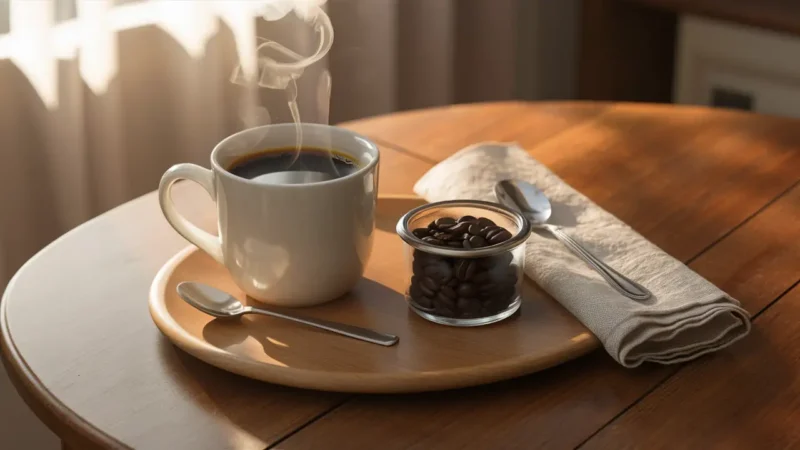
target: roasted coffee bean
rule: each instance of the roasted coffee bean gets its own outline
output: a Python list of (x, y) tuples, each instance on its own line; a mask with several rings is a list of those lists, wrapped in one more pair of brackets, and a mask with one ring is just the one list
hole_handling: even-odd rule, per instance
[(447, 232), (456, 235), (463, 235), (463, 233), (467, 232), (471, 225), (469, 222), (460, 222), (452, 226), (447, 229)]
[(483, 228), (480, 224), (476, 223), (471, 223), (468, 228), (468, 232), (469, 234), (478, 236), (479, 235), (483, 236), (482, 235), (481, 230), (482, 232)]
[[(477, 284), (481, 284), (484, 283), (490, 279), (490, 276), (488, 272), (482, 271), (475, 274), (473, 279), (472, 281)], [(458, 273), (457, 269), (455, 273)]]
[(506, 308), (501, 306), (501, 303), (494, 300), (490, 300), (482, 304), (482, 309), (486, 311), (486, 315), (492, 315), (496, 314)]
[(446, 261), (439, 261), (428, 264), (424, 269), (423, 273), (433, 280), (438, 284), (445, 284), (453, 277), (453, 269)]
[(489, 243), (493, 245), (501, 243), (511, 238), (512, 236), (510, 232), (504, 229), (502, 231), (496, 234), (495, 234), (490, 238), (489, 239)]
[(491, 277), (493, 281), (497, 281), (505, 279), (507, 275), (513, 271), (512, 267), (506, 264), (492, 264), (487, 270)]
[(513, 260), (513, 254), (510, 252), (504, 252), (494, 257), (497, 259), (497, 264), (504, 265), (506, 265), (510, 264)]
[(434, 222), (436, 228), (440, 230), (444, 230), (449, 227), (454, 225), (456, 222), (456, 220), (450, 217), (441, 217)]
[(497, 226), (490, 226), (483, 229), (483, 234), (486, 239), (489, 239), (496, 234), (504, 230), (504, 228)]
[(436, 290), (430, 288), (424, 284), (420, 283), (419, 288), (423, 295), (430, 297), (432, 297), (436, 295)]
[(425, 242), (432, 245), (436, 245), (439, 246), (444, 245), (444, 242), (434, 237), (429, 236), (422, 239)]
[(487, 218), (482, 217), (477, 219), (477, 223), (483, 227), (493, 226), (497, 225), (491, 220)]
[(475, 273), (477, 266), (474, 260), (468, 259), (462, 259), (456, 263), (455, 268), (455, 274), (457, 279), (464, 281), (471, 279)]
[(468, 249), (472, 249), (472, 247), (470, 243), (468, 238), (462, 241), (462, 244), (463, 248)]
[(497, 286), (495, 283), (490, 282), (480, 286), (478, 289), (481, 294), (482, 294), (490, 293), (495, 290)]
[(431, 291), (438, 291), (439, 287), (439, 283), (438, 283), (433, 279), (429, 277), (424, 277), (421, 279), (420, 286), (422, 288), (426, 288), (430, 290)]
[(426, 296), (421, 296), (417, 297), (412, 297), (413, 301), (419, 306), (426, 309), (430, 309), (432, 308), (434, 303), (432, 299)]
[(510, 285), (514, 286), (516, 285), (518, 281), (518, 277), (516, 273), (515, 269), (508, 273), (508, 274), (506, 278), (506, 283)]
[(485, 237), (489, 235), (489, 233), (492, 233), (503, 229), (503, 227), (499, 227), (496, 225), (489, 225), (481, 228), (481, 232), (483, 237)]
[(412, 282), (409, 289), (409, 295), (412, 297), (420, 297), (423, 295), (419, 285), (412, 277)]
[(469, 215), (465, 215), (458, 219), (457, 223), (466, 222), (473, 222), (477, 220), (475, 217)]
[(454, 288), (458, 287), (459, 283), (459, 280), (456, 278), (452, 278), (447, 284), (448, 287)]
[(414, 255), (414, 262), (418, 261), (424, 266), (436, 262), (443, 261), (444, 258), (441, 256), (433, 254), (418, 250), (415, 250)]
[(492, 290), (484, 293), (479, 293), (478, 297), (482, 299), (483, 300), (493, 300), (498, 298), (497, 292), (496, 290)]
[(470, 298), (460, 297), (457, 301), (457, 309), (461, 312), (469, 312), (472, 314), (477, 314), (481, 307), (480, 301), (476, 298)]
[(472, 283), (463, 282), (458, 285), (457, 290), (457, 294), (461, 297), (474, 297), (477, 293), (477, 289)]
[(451, 287), (450, 287), (446, 285), (441, 287), (440, 292), (441, 295), (444, 295), (450, 298), (455, 299), (459, 296), (458, 295), (455, 290)]
[(513, 297), (516, 291), (515, 286), (512, 284), (508, 285), (505, 285), (500, 288), (497, 292), (497, 297), (503, 299), (507, 299)]
[(450, 233), (438, 232), (434, 234), (434, 237), (442, 241), (448, 241), (454, 238), (454, 235)]
[(435, 313), (440, 316), (447, 317), (454, 317), (455, 313), (454, 308), (447, 307), (447, 306), (440, 303), (435, 303), (434, 308)]
[(488, 257), (479, 259), (478, 262), (480, 268), (488, 270), (499, 267), (507, 267), (508, 263), (503, 261), (505, 260), (499, 256), (501, 255), (496, 255)]
[(417, 228), (412, 231), (412, 234), (418, 238), (421, 239), (430, 235), (430, 231), (426, 228)]
[(485, 258), (481, 258), (480, 265), (482, 268), (490, 270), (494, 273), (498, 273), (508, 271), (510, 266), (509, 264), (514, 257), (510, 252), (508, 252), (498, 255), (490, 256)]
[(463, 248), (463, 246), (462, 241), (458, 240), (453, 240), (455, 241), (451, 241), (447, 242), (447, 246), (449, 247), (456, 248)]
[(441, 304), (445, 306), (450, 309), (455, 309), (456, 305), (456, 301), (457, 297), (452, 298), (447, 296), (443, 293), (439, 292), (435, 298), (435, 304)]
[(479, 248), (483, 247), (487, 245), (487, 242), (483, 237), (479, 236), (471, 236), (468, 240), (469, 243), (472, 248)]

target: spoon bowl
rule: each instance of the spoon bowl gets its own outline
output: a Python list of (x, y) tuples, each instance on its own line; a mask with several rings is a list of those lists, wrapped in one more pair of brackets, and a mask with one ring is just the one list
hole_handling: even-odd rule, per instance
[(228, 318), (239, 317), (247, 312), (247, 308), (238, 299), (227, 293), (207, 285), (199, 283), (189, 282), (182, 282), (177, 287), (177, 291), (180, 297), (192, 306), (205, 313), (220, 318)]
[(526, 182), (515, 180), (501, 180), (495, 187), (495, 194), (499, 201), (505, 205), (520, 211), (530, 222), (541, 224), (546, 223), (552, 215), (552, 206), (547, 196), (535, 186)]

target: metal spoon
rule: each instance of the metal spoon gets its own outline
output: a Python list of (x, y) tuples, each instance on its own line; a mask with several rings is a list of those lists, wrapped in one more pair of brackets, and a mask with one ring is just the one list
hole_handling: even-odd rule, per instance
[(545, 230), (549, 232), (560, 241), (577, 256), (598, 272), (610, 285), (623, 295), (635, 300), (645, 300), (652, 296), (650, 292), (641, 285), (621, 274), (592, 254), (588, 250), (558, 227), (554, 225), (546, 223), (552, 213), (552, 208), (549, 200), (546, 195), (532, 184), (518, 180), (502, 180), (495, 185), (495, 195), (500, 202), (521, 212), (532, 224), (534, 228)]
[(240, 301), (229, 294), (207, 285), (195, 282), (182, 282), (177, 287), (177, 291), (180, 297), (192, 306), (205, 313), (220, 318), (233, 318), (252, 313), (285, 319), (364, 341), (385, 346), (392, 346), (398, 342), (399, 338), (394, 335), (381, 333), (360, 327), (332, 322), (319, 319), (305, 317), (261, 309), (243, 305)]

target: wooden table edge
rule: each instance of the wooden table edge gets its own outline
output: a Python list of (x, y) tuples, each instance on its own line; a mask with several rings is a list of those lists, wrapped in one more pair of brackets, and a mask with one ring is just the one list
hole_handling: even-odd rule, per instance
[[(40, 382), (38, 378), (28, 366), (11, 339), (7, 319), (7, 299), (5, 294), (0, 302), (0, 357), (10, 380), (16, 391), (28, 406), (43, 423), (62, 440), (66, 448), (71, 447), (83, 449), (122, 448), (130, 448), (88, 423), (59, 400)], [(13, 277), (6, 291), (13, 285)]]
[(39, 419), (62, 440), (63, 448), (97, 449), (114, 448), (131, 448), (92, 425), (66, 406), (43, 385), (19, 352), (11, 337), (8, 321), (8, 307), (10, 303), (10, 295), (21, 273), (40, 257), (69, 236), (85, 226), (111, 214), (131, 203), (142, 201), (147, 197), (154, 196), (156, 191), (151, 191), (113, 208), (69, 230), (37, 252), (19, 268), (6, 286), (0, 301), (0, 358), (16, 391)]

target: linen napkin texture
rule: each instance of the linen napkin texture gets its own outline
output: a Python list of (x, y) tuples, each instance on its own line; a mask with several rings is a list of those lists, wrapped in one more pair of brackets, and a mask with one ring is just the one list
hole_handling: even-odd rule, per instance
[(650, 290), (654, 296), (645, 301), (635, 301), (620, 294), (599, 275), (549, 234), (534, 231), (526, 244), (525, 273), (560, 303), (597, 336), (611, 356), (624, 367), (636, 367), (646, 361), (665, 364), (680, 363), (726, 347), (745, 336), (751, 328), (749, 316), (736, 300), (643, 237), (627, 225), (574, 189), (515, 144), (488, 142), (467, 147), (429, 170), (415, 185), (414, 191), (428, 201), (463, 199), (495, 201), (494, 184), (502, 179), (520, 179), (534, 184), (550, 198), (554, 213), (549, 222), (559, 226), (603, 261)]

